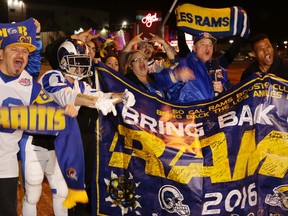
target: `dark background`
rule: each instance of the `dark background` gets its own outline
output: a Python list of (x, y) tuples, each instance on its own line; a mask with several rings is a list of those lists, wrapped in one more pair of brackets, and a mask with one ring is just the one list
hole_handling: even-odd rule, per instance
[[(189, 3), (210, 8), (219, 8), (235, 6), (240, 6), (247, 12), (250, 22), (251, 35), (262, 32), (268, 34), (271, 40), (277, 42), (283, 41), (288, 39), (288, 11), (284, 5), (285, 1), (273, 0), (274, 1), (264, 0), (210, 0), (196, 0), (184, 1), (178, 0), (176, 5), (183, 3)], [(74, 6), (80, 8), (88, 8), (98, 10), (103, 10), (109, 12), (110, 16), (110, 25), (123, 23), (121, 21), (134, 22), (137, 10), (146, 10), (161, 11), (163, 19), (170, 9), (174, 1), (175, 0), (112, 0), (108, 1), (98, 0), (83, 0), (79, 1), (63, 0), (41, 0), (41, 4), (54, 4)], [(167, 22), (172, 30), (176, 25), (174, 10), (173, 10)], [(39, 3), (39, 0), (24, 0), (24, 2), (28, 2)]]

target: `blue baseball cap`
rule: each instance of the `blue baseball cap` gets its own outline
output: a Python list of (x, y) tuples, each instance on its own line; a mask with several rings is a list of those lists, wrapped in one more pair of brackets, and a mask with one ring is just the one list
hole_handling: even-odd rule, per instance
[(206, 39), (210, 39), (214, 45), (217, 41), (218, 40), (209, 33), (207, 32), (200, 32), (199, 34), (194, 36), (194, 44), (195, 44), (200, 40), (205, 38)]
[(25, 47), (30, 51), (28, 52), (32, 52), (36, 50), (36, 46), (32, 44), (31, 38), (29, 37), (27, 37), (21, 34), (15, 33), (16, 34), (11, 34), (6, 37), (3, 38), (1, 42), (0, 40), (0, 49), (3, 49), (8, 46), (21, 46)]

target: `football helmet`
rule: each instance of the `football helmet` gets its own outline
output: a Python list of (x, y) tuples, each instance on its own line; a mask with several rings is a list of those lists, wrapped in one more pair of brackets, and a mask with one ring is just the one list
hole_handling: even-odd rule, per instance
[(189, 206), (182, 203), (183, 200), (184, 202), (184, 198), (180, 191), (174, 186), (172, 185), (165, 185), (161, 187), (158, 193), (158, 198), (160, 202), (161, 208), (166, 210), (167, 212), (172, 213), (177, 213), (178, 215), (185, 216), (190, 216), (190, 210)]
[(84, 78), (92, 75), (91, 68), (92, 63), (88, 48), (86, 44), (79, 40), (71, 39), (63, 42), (60, 46), (57, 52), (57, 56), (59, 65), (62, 71), (67, 73), (66, 76), (69, 76), (75, 79), (80, 80)]

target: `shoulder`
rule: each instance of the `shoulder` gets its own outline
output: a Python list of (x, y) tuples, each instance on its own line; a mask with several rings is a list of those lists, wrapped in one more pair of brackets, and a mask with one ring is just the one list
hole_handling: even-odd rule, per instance
[(251, 63), (245, 68), (245, 69), (242, 73), (240, 80), (242, 81), (243, 80), (249, 76), (256, 72), (257, 72), (261, 71), (259, 70), (259, 66), (257, 62), (256, 61)]
[(24, 69), (21, 73), (20, 76), (21, 77), (29, 78), (33, 79), (33, 77), (28, 73), (29, 72)]
[(45, 78), (43, 77), (47, 78), (51, 77), (56, 76), (64, 77), (61, 71), (57, 70), (49, 70), (45, 72), (45, 74), (44, 72), (40, 78), (41, 79)]
[(255, 72), (259, 71), (259, 62), (258, 64), (257, 60), (256, 60), (252, 62), (245, 68), (244, 73), (246, 71), (250, 71)]
[(66, 80), (61, 71), (55, 70), (50, 70), (44, 73), (39, 77), (38, 82), (42, 85), (47, 85), (47, 84), (51, 85), (53, 82), (55, 86), (56, 83), (64, 83), (65, 81)]

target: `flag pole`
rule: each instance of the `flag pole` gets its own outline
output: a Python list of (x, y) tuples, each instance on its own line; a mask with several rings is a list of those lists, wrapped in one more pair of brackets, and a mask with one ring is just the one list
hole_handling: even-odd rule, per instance
[(174, 0), (173, 4), (171, 5), (170, 9), (166, 15), (162, 23), (161, 29), (162, 31), (162, 38), (164, 38), (165, 28), (166, 23), (171, 14), (171, 13), (175, 6), (178, 0)]

